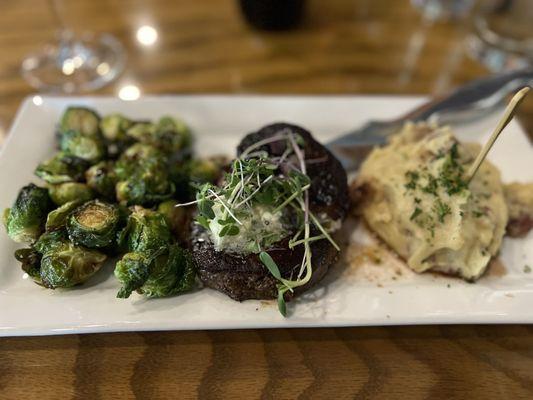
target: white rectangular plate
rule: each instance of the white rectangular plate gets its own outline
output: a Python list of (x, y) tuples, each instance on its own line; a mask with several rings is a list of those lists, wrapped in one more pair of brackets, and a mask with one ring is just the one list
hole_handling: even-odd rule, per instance
[[(351, 238), (350, 250), (345, 255), (353, 261), (335, 266), (322, 283), (290, 305), (291, 316), (283, 319), (273, 302), (249, 301), (238, 303), (215, 291), (206, 289), (174, 298), (146, 300), (135, 294), (127, 300), (114, 298), (119, 286), (112, 273), (112, 265), (107, 266), (85, 285), (71, 290), (46, 290), (23, 278), (23, 274), (12, 253), (19, 246), (10, 240), (2, 228), (0, 236), (0, 336), (57, 334), (117, 331), (253, 328), (465, 323), (533, 323), (533, 274), (524, 273), (524, 265), (533, 266), (533, 234), (521, 240), (505, 239), (500, 258), (501, 265), (474, 284), (430, 274), (418, 275), (412, 273), (394, 258), (386, 255), (380, 264), (371, 264), (365, 255), (373, 242), (360, 227), (352, 233), (347, 225), (344, 230), (345, 239)], [(67, 98), (44, 97), (41, 102), (27, 99), (20, 110), (0, 156), (1, 208), (10, 206), (20, 187), (31, 181), (39, 182), (32, 174), (35, 166), (54, 152), (54, 127), (66, 106), (77, 104), (92, 107), (101, 113), (120, 112), (135, 119), (156, 118), (164, 114), (182, 116), (197, 135), (197, 150), (202, 155), (216, 153), (234, 154), (235, 146), (243, 135), (275, 121), (293, 122), (307, 128), (320, 140), (325, 142), (373, 118), (380, 119), (395, 117), (420, 103), (424, 99), (409, 97), (319, 97), (243, 96), (171, 96), (146, 98), (133, 102), (101, 97)], [(489, 157), (500, 167), (504, 181), (533, 181), (532, 147), (518, 124), (513, 122), (501, 137)], [(481, 142), (488, 136), (497, 119), (495, 115), (482, 121), (460, 127), (457, 132), (461, 139)]]

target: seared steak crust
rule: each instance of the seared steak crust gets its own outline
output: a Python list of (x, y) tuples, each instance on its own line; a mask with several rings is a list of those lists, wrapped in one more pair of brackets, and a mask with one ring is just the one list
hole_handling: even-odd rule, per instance
[[(238, 301), (249, 299), (275, 299), (277, 295), (277, 281), (262, 263), (257, 254), (242, 255), (215, 250), (203, 228), (195, 224), (192, 229), (191, 247), (198, 267), (198, 274), (204, 285), (218, 290)], [(303, 138), (305, 142), (304, 150), (306, 162), (307, 174), (311, 178), (310, 199), (310, 209), (317, 215), (324, 213), (333, 220), (344, 220), (349, 205), (346, 174), (339, 161), (323, 146), (312, 138), (309, 132), (297, 126), (279, 123), (264, 127), (257, 132), (247, 135), (238, 147), (237, 153), (241, 154), (250, 145), (274, 135), (285, 129), (289, 129)], [(303, 256), (304, 246), (298, 246), (291, 251), (288, 247), (288, 237), (266, 250), (278, 265), (282, 277), (296, 279), (298, 274)], [(337, 251), (326, 239), (311, 243), (313, 274), (309, 283), (295, 290), (295, 294), (302, 292), (320, 281), (337, 258)], [(273, 156), (281, 156), (286, 148), (285, 142), (279, 141), (260, 147)], [(288, 300), (292, 295), (288, 291), (285, 296)]]
[[(304, 150), (305, 154), (307, 174), (311, 178), (310, 199), (310, 208), (317, 215), (325, 211), (332, 220), (344, 219), (348, 210), (349, 202), (346, 173), (340, 162), (321, 144), (314, 139), (308, 131), (298, 126), (284, 123), (276, 123), (265, 127), (254, 133), (249, 134), (242, 140), (237, 149), (238, 156), (247, 148), (257, 142), (272, 136), (286, 129), (302, 137), (305, 142)], [(260, 149), (266, 151), (273, 156), (281, 156), (287, 147), (284, 141), (278, 141), (261, 147)]]
[[(233, 299), (239, 301), (250, 299), (275, 299), (277, 295), (277, 281), (263, 265), (257, 254), (250, 254), (245, 256), (215, 250), (211, 242), (207, 239), (202, 227), (195, 225), (193, 229), (193, 235), (192, 246), (194, 257), (198, 267), (198, 274), (204, 285), (223, 292)], [(298, 288), (295, 292), (299, 293), (304, 291), (322, 279), (328, 269), (337, 259), (337, 251), (327, 240), (320, 240), (311, 244), (313, 267), (313, 274), (309, 283)], [(303, 256), (303, 246), (299, 246), (292, 250), (288, 250), (288, 240), (278, 242), (279, 246), (268, 249), (269, 254), (277, 264), (283, 277), (296, 279)], [(286, 293), (286, 299), (290, 298), (290, 292)]]

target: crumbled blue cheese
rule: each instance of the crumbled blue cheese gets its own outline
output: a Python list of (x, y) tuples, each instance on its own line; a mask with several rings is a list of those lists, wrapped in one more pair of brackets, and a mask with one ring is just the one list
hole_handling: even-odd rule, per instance
[(253, 208), (251, 213), (247, 213), (244, 217), (240, 216), (238, 218), (242, 225), (238, 224), (239, 232), (237, 235), (220, 237), (220, 233), (224, 226), (218, 223), (218, 220), (226, 217), (224, 208), (219, 202), (212, 207), (216, 217), (209, 222), (210, 236), (216, 250), (242, 254), (257, 253), (284, 238), (289, 234), (282, 221), (283, 211), (273, 212), (272, 208), (262, 205), (258, 205)]

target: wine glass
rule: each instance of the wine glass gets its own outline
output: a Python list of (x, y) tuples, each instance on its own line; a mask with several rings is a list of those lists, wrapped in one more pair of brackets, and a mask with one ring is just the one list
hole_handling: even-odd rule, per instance
[(525, 68), (533, 65), (533, 2), (529, 0), (500, 0), (489, 7), (482, 8), (480, 12), (475, 15), (473, 23), (474, 29), (468, 41), (470, 54), (482, 63), (490, 70), (494, 72)]
[(123, 71), (126, 57), (123, 46), (116, 38), (108, 34), (101, 34), (87, 33), (78, 36), (65, 24), (61, 15), (59, 0), (48, 0), (49, 8), (59, 28), (57, 41), (46, 45), (41, 49), (27, 56), (22, 62), (21, 73), (28, 83), (37, 89), (42, 91), (70, 93), (97, 90), (112, 81)]
[(460, 19), (466, 16), (470, 11), (474, 5), (475, 0), (411, 0), (412, 6), (420, 11), (425, 19), (429, 21), (447, 20)]

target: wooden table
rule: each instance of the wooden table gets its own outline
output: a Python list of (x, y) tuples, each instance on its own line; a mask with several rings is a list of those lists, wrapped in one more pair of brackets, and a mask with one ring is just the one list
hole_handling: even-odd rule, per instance
[[(250, 398), (410, 398), (533, 399), (533, 329), (527, 326), (435, 326), (419, 327), (276, 330), (109, 334), (52, 337), (0, 339), (0, 399), (117, 398)], [(287, 33), (259, 33), (248, 28), (241, 20), (234, 0), (170, 1), (103, 0), (62, 2), (64, 19), (78, 30), (108, 31), (120, 38), (126, 46), (129, 57), (127, 70), (117, 82), (100, 92), (114, 94), (125, 84), (136, 83), (144, 94), (196, 92), (251, 93), (351, 93), (435, 94), (487, 72), (463, 51), (468, 23), (424, 23), (406, 0), (347, 0), (311, 1), (303, 28)], [(0, 17), (0, 130), (6, 131), (22, 99), (33, 91), (18, 75), (23, 56), (54, 36), (54, 23), (44, 1), (4, 0)], [(153, 25), (159, 31), (159, 40), (153, 47), (143, 47), (135, 41), (135, 31), (143, 24)], [(533, 132), (533, 99), (527, 100), (519, 118)]]

